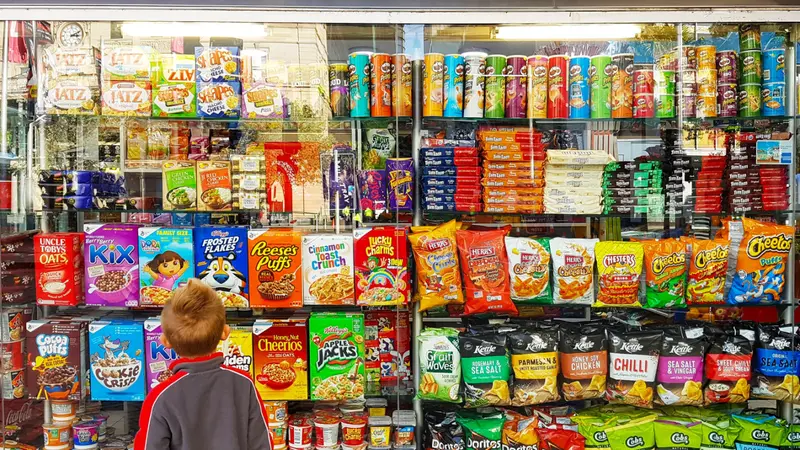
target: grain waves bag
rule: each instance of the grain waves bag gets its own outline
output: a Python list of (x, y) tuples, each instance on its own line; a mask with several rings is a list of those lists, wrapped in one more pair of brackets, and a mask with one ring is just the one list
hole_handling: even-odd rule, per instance
[(745, 403), (750, 397), (751, 362), (753, 354), (752, 348), (753, 342), (748, 336), (754, 336), (753, 330), (738, 327), (724, 330), (709, 327), (711, 338), (711, 343), (705, 358), (705, 371), (706, 385), (704, 389), (704, 395), (706, 403)]
[(465, 450), (500, 450), (503, 427), (505, 419), (501, 413), (483, 414), (471, 414), (466, 412), (458, 414), (457, 421), (463, 428), (466, 440), (465, 445)]
[(759, 398), (793, 402), (800, 399), (800, 367), (798, 367), (798, 359), (800, 355), (800, 338), (796, 333), (795, 327), (774, 325), (759, 324), (753, 368), (752, 398)]
[(703, 391), (702, 387), (703, 375), (703, 362), (706, 344), (702, 328), (687, 328), (669, 327), (664, 330), (664, 336), (658, 364), (657, 381), (655, 403), (659, 405), (688, 405), (703, 406)]
[(647, 408), (653, 408), (653, 387), (656, 377), (658, 360), (662, 341), (662, 331), (632, 331), (624, 330), (609, 330), (609, 379), (607, 387), (607, 400), (611, 403), (622, 403)]
[(471, 335), (463, 332), (459, 337), (459, 349), (461, 356), (464, 387), (465, 407), (474, 408), (495, 405), (508, 405), (510, 401), (509, 383), (510, 375), (510, 362), (506, 348), (506, 336), (492, 331)]
[(570, 401), (605, 397), (608, 366), (608, 355), (605, 329), (597, 325), (588, 324), (581, 326), (572, 326), (563, 330), (559, 348), (562, 375), (561, 388), (565, 400)]
[(517, 309), (511, 300), (509, 286), (508, 263), (504, 241), (507, 230), (480, 231), (464, 230), (457, 230), (456, 235), (466, 294), (465, 311), (467, 315), (486, 313), (517, 315)]
[(514, 376), (512, 405), (519, 406), (547, 403), (560, 400), (557, 384), (559, 369), (558, 347), (559, 339), (559, 331), (555, 326), (549, 327), (542, 327), (523, 329), (508, 334), (508, 344), (511, 355), (511, 362)]
[(549, 238), (506, 237), (505, 242), (509, 265), (511, 299), (517, 303), (550, 304), (554, 303), (550, 284), (550, 272), (551, 260)]
[(553, 298), (555, 304), (593, 305), (594, 300), (594, 282), (593, 278), (594, 266), (594, 249), (599, 239), (573, 239), (555, 238), (550, 241), (551, 254), (553, 259)]
[(417, 396), (422, 400), (435, 400), (460, 403), (461, 399), (459, 392), (461, 373), (461, 359), (458, 346), (459, 342), (458, 331), (451, 328), (425, 328), (418, 337), (421, 376)]
[(456, 419), (456, 415), (455, 411), (426, 410), (424, 414), (423, 444), (425, 450), (464, 450), (464, 433), (462, 428)]

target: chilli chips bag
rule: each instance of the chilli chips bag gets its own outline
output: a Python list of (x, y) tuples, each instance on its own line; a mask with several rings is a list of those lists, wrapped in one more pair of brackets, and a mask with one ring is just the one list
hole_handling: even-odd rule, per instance
[(607, 386), (607, 400), (611, 403), (622, 403), (652, 409), (654, 392), (653, 386), (656, 378), (658, 360), (662, 342), (662, 331), (645, 331), (613, 330), (609, 329), (609, 378)]
[(676, 239), (666, 239), (662, 240), (643, 241), (646, 288), (646, 307), (653, 308), (681, 308), (686, 306), (685, 297), (687, 266), (686, 261), (686, 244)]
[(794, 402), (800, 399), (800, 370), (798, 358), (800, 358), (800, 337), (797, 336), (795, 327), (775, 325), (759, 324), (756, 345), (753, 370), (752, 397), (755, 398)]
[(705, 358), (705, 373), (706, 383), (704, 394), (706, 403), (745, 403), (750, 397), (751, 362), (753, 353), (754, 330), (733, 326), (725, 330), (709, 327), (711, 344)]
[(557, 384), (559, 370), (558, 347), (559, 341), (559, 332), (557, 327), (544, 325), (539, 327), (518, 330), (508, 334), (508, 341), (514, 377), (512, 405), (519, 406), (547, 403), (560, 400)]
[(516, 303), (553, 304), (553, 299), (550, 284), (550, 260), (551, 262), (549, 238), (506, 237), (505, 242), (509, 265), (511, 298)]
[(686, 304), (696, 306), (705, 305), (724, 304), (724, 291), (729, 252), (729, 241), (723, 239), (705, 240), (693, 238), (684, 238), (683, 241), (689, 246), (690, 260), (687, 287)]
[(569, 326), (563, 330), (559, 346), (562, 379), (561, 387), (565, 400), (569, 401), (601, 398), (605, 395), (608, 366), (607, 340), (604, 328), (593, 324), (588, 324), (581, 326)]
[(736, 262), (736, 274), (733, 279), (727, 299), (729, 304), (772, 304), (780, 301), (786, 278), (785, 274), (788, 257), (792, 247), (794, 232), (794, 227), (789, 225), (779, 225), (761, 222), (743, 217), (744, 236), (739, 246)]
[(598, 285), (597, 300), (594, 304), (595, 307), (602, 306), (641, 306), (638, 297), (643, 261), (643, 248), (640, 242), (628, 242), (604, 241), (595, 245), (595, 253), (597, 261)]
[(509, 287), (508, 264), (504, 241), (507, 230), (480, 231), (464, 230), (457, 230), (456, 236), (466, 292), (465, 315), (484, 313), (507, 314), (517, 315), (517, 310), (511, 300)]
[(452, 220), (430, 231), (417, 233), (413, 233), (409, 236), (416, 262), (417, 283), (419, 288), (420, 302), (420, 312), (431, 308), (453, 303), (458, 304), (464, 303), (459, 267), (455, 234), (456, 234), (456, 222)]
[(600, 241), (596, 239), (575, 239), (555, 238), (550, 241), (551, 254), (553, 259), (553, 298), (555, 304), (591, 305), (594, 301), (594, 286), (593, 276), (595, 259), (594, 254), (595, 245)]
[(703, 362), (706, 344), (702, 328), (669, 327), (664, 329), (664, 336), (658, 366), (655, 403), (659, 405), (688, 405), (703, 406)]
[(495, 405), (508, 405), (510, 401), (509, 383), (510, 373), (510, 363), (506, 348), (506, 335), (499, 333), (495, 330), (475, 334), (463, 333), (459, 336), (459, 348), (461, 356), (464, 387), (465, 406), (474, 408)]

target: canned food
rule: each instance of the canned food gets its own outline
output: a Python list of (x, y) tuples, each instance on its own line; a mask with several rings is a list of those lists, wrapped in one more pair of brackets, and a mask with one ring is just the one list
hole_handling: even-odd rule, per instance
[(633, 112), (633, 118), (653, 118), (655, 113), (654, 100), (654, 94), (638, 93), (634, 93)]
[(717, 91), (717, 108), (719, 117), (736, 117), (738, 113), (738, 103), (737, 84), (719, 84)]
[(0, 361), (0, 370), (5, 371), (12, 371), (21, 370), (24, 366), (23, 356), (24, 354), (24, 340), (14, 341), (0, 343), (0, 354), (2, 358)]
[(652, 94), (655, 92), (654, 87), (655, 82), (654, 77), (654, 72), (651, 65), (635, 65), (633, 71), (633, 84), (634, 94), (638, 93), (643, 94)]
[(696, 68), (699, 70), (716, 69), (716, 47), (712, 45), (704, 45), (696, 47), (696, 55), (697, 61)]
[(392, 83), (391, 87), (392, 93), (392, 103), (393, 115), (396, 117), (406, 117), (412, 115), (412, 103), (413, 93), (412, 89), (413, 75), (412, 63), (405, 54), (399, 53), (393, 55), (392, 70)]
[(762, 97), (760, 84), (743, 84), (739, 86), (738, 101), (739, 117), (756, 117), (761, 115), (761, 101)]
[(717, 51), (716, 58), (717, 80), (719, 84), (733, 84), (738, 83), (738, 60), (737, 53), (731, 49), (726, 51)]
[(344, 63), (335, 63), (330, 65), (329, 71), (330, 102), (333, 117), (348, 117), (350, 113), (349, 80), (348, 64)]
[(589, 73), (591, 118), (600, 119), (611, 118), (611, 79), (612, 63), (611, 56), (607, 55), (598, 55), (592, 57), (590, 61)]
[(486, 53), (482, 52), (468, 52), (461, 54), (464, 58), (465, 79), (464, 82), (464, 103), (463, 116), (469, 118), (482, 118), (484, 113), (484, 105), (485, 93), (484, 89), (485, 83), (485, 75)]
[(554, 55), (548, 57), (548, 118), (568, 118), (568, 69), (567, 71), (569, 57), (565, 55)]
[(428, 117), (441, 117), (443, 114), (443, 101), (444, 55), (440, 53), (428, 53), (424, 55), (423, 72), (423, 116)]
[(573, 119), (585, 119), (589, 118), (591, 113), (589, 104), (590, 98), (589, 75), (590, 58), (587, 56), (577, 56), (569, 59), (569, 87), (568, 91), (569, 99), (569, 117)]
[(674, 71), (678, 69), (677, 48), (676, 48), (671, 51), (669, 51), (659, 57), (656, 63), (656, 70), (665, 70)]
[(450, 54), (444, 56), (444, 117), (462, 117), (463, 113), (464, 65), (464, 57), (458, 54)]
[(370, 60), (370, 113), (372, 117), (389, 117), (392, 115), (391, 74), (391, 56), (386, 53), (372, 53)]
[(69, 446), (71, 444), (72, 430), (71, 424), (67, 425), (44, 424), (42, 426), (44, 438), (44, 444), (46, 448), (49, 447)]
[(762, 73), (763, 83), (780, 83), (785, 82), (785, 49), (774, 49), (763, 52), (763, 68)]
[(355, 52), (350, 54), (348, 60), (350, 111), (351, 118), (370, 117), (370, 58), (371, 52), (365, 51)]
[(760, 50), (749, 50), (747, 51), (742, 51), (740, 59), (740, 84), (760, 84), (762, 81), (762, 54)]
[(781, 116), (785, 115), (785, 83), (769, 83), (762, 85), (761, 95), (763, 112), (763, 116)]
[(655, 97), (655, 101), (656, 117), (661, 118), (671, 118), (675, 117), (675, 102), (676, 96), (667, 94), (657, 94)]
[(527, 115), (527, 60), (525, 56), (518, 55), (508, 56), (506, 63), (506, 75), (505, 103), (505, 116), (511, 118), (525, 118)]
[(742, 24), (739, 28), (739, 35), (740, 49), (741, 51), (756, 50), (761, 50), (761, 34), (759, 25), (749, 24)]
[(633, 96), (633, 82), (632, 78), (633, 68), (633, 59), (634, 55), (631, 53), (612, 55), (611, 105), (613, 118), (632, 118)]
[(697, 97), (695, 93), (690, 95), (683, 95), (681, 98), (681, 108), (683, 116), (688, 118), (692, 118), (696, 117), (696, 105)]
[(654, 94), (676, 95), (676, 71), (659, 70), (654, 71)]
[(83, 422), (73, 425), (73, 441), (75, 446), (89, 446), (98, 444), (99, 434), (99, 424), (93, 421), (89, 421), (87, 422)]
[(527, 62), (528, 84), (528, 105), (527, 118), (547, 118), (548, 100), (548, 70), (549, 64), (547, 56), (539, 55), (528, 56)]
[(506, 70), (506, 57), (503, 55), (490, 55), (486, 57), (485, 92), (485, 100), (484, 117), (489, 118), (505, 118), (505, 100)]
[(696, 116), (699, 118), (712, 118), (717, 116), (717, 108), (716, 93), (712, 95), (702, 94), (698, 94), (696, 100)]
[(697, 95), (698, 93), (698, 89), (697, 84), (691, 83), (683, 83), (681, 93), (684, 95)]
[(25, 381), (25, 368), (17, 370), (3, 372), (0, 376), (2, 380), (0, 386), (2, 389), (2, 398), (8, 400), (25, 398), (27, 395), (27, 391)]
[(30, 319), (32, 314), (32, 310), (28, 308), (8, 308), (0, 314), (0, 341), (14, 341), (22, 339), (25, 337), (25, 330), (26, 324)]

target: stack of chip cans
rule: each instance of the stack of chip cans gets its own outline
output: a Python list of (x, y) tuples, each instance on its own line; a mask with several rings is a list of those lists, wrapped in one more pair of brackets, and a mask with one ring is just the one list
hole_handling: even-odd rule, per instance
[(756, 117), (761, 115), (761, 107), (762, 97), (761, 93), (762, 73), (761, 35), (759, 25), (740, 25), (739, 34), (739, 44), (740, 48), (739, 63), (739, 78), (740, 82), (739, 105), (739, 116), (744, 117)]
[(427, 137), (422, 139), (422, 147), (420, 151), (422, 159), (422, 190), (421, 194), (423, 211), (434, 212), (478, 212), (482, 211), (479, 158), (478, 150), (474, 140), (454, 139), (443, 139), (435, 137)]
[(764, 116), (782, 116), (786, 114), (785, 106), (786, 96), (785, 63), (785, 49), (781, 47), (765, 50), (763, 54), (762, 87), (762, 111)]
[(543, 212), (544, 162), (546, 155), (541, 133), (534, 132), (527, 128), (521, 129), (510, 127), (484, 127), (479, 130), (478, 136), (483, 158), (482, 169), (483, 200), (485, 213), (539, 214)]

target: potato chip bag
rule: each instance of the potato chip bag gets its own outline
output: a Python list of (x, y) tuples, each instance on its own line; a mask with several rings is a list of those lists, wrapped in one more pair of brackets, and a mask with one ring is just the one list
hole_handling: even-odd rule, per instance
[(753, 363), (752, 398), (766, 399), (793, 402), (800, 400), (800, 360), (800, 339), (797, 335), (795, 326), (784, 326), (769, 324), (758, 324), (755, 354)]
[(796, 424), (790, 424), (787, 429), (783, 436), (780, 446), (781, 450), (791, 450), (800, 447), (800, 425)]
[(656, 413), (645, 417), (639, 418), (620, 425), (616, 425), (606, 430), (610, 446), (613, 449), (650, 450), (655, 448), (655, 435), (654, 422), (657, 417)]
[(646, 288), (646, 308), (682, 308), (686, 306), (685, 295), (687, 270), (686, 257), (686, 244), (677, 239), (642, 241), (644, 257)]
[(558, 328), (551, 326), (525, 328), (509, 333), (507, 337), (511, 356), (511, 364), (514, 375), (512, 406), (520, 406), (553, 402), (560, 400), (557, 381), (559, 370), (559, 360), (558, 355), (559, 333)]
[(658, 419), (654, 422), (655, 444), (656, 448), (660, 450), (695, 450), (700, 449), (701, 445), (702, 427), (702, 422), (698, 420), (687, 421), (676, 418), (664, 417)]
[(706, 240), (691, 238), (682, 239), (687, 244), (690, 256), (690, 260), (686, 293), (686, 301), (688, 305), (703, 305), (724, 304), (724, 291), (726, 275), (728, 265), (729, 241), (722, 239)]
[(425, 400), (433, 400), (460, 403), (461, 399), (459, 392), (461, 373), (461, 362), (458, 347), (458, 331), (452, 328), (425, 328), (417, 338), (419, 343), (420, 383), (417, 392), (417, 398)]
[(553, 259), (553, 303), (559, 304), (591, 305), (594, 301), (594, 288), (593, 281), (595, 245), (600, 241), (596, 239), (575, 239), (555, 238), (550, 240), (551, 255)]
[(553, 300), (550, 284), (550, 260), (551, 262), (549, 238), (505, 237), (505, 244), (509, 263), (510, 285), (511, 300), (517, 303), (552, 304)]
[(743, 403), (748, 401), (750, 396), (751, 362), (753, 353), (752, 348), (755, 335), (754, 330), (739, 326), (730, 326), (724, 329), (708, 327), (711, 344), (706, 354), (704, 367), (705, 371), (706, 385), (704, 389), (704, 396), (707, 404), (716, 403)]
[(643, 248), (641, 242), (628, 242), (604, 241), (595, 245), (595, 254), (597, 259), (598, 287), (597, 300), (593, 306), (628, 306), (641, 307), (638, 297), (640, 280), (643, 263)]
[(510, 298), (508, 267), (508, 261), (505, 248), (504, 239), (508, 231), (504, 230), (483, 231), (457, 230), (456, 237), (466, 292), (465, 315), (486, 313), (505, 314), (517, 315), (517, 310)]
[(501, 440), (505, 418), (503, 414), (498, 412), (489, 414), (477, 414), (467, 411), (459, 412), (456, 419), (463, 429), (466, 438), (462, 444), (464, 450), (488, 450), (501, 448)]
[(664, 331), (661, 350), (659, 357), (656, 381), (656, 395), (653, 402), (658, 405), (703, 405), (703, 361), (706, 344), (702, 328), (666, 327)]
[[(594, 324), (587, 324), (582, 326), (568, 326), (562, 330), (559, 351), (561, 367), (561, 388), (565, 400), (570, 401), (605, 397), (608, 362), (607, 342), (605, 328)], [(591, 440), (587, 436), (587, 443)]]
[(583, 450), (585, 447), (585, 440), (582, 435), (575, 431), (564, 429), (559, 429), (539, 428), (537, 432), (540, 440), (539, 445), (539, 450)]
[(413, 233), (409, 236), (416, 262), (417, 283), (420, 293), (420, 312), (434, 307), (454, 303), (459, 304), (464, 303), (455, 236), (456, 222), (452, 220), (430, 231), (417, 233)]
[(741, 428), (736, 439), (736, 448), (743, 450), (774, 450), (778, 449), (787, 432), (787, 428), (777, 421), (775, 417), (771, 415), (745, 415), (733, 414), (732, 421)]
[(785, 271), (794, 236), (794, 227), (787, 225), (779, 225), (761, 222), (743, 217), (744, 236), (739, 246), (736, 262), (736, 274), (730, 287), (727, 299), (729, 304), (772, 304), (780, 301), (786, 279)]
[[(725, 450), (735, 448), (735, 441), (742, 428), (727, 415), (721, 418), (703, 418), (701, 424), (701, 449), (706, 450)], [(706, 410), (698, 410), (701, 412)]]
[(617, 423), (617, 418), (606, 416), (583, 415), (583, 410), (582, 412), (571, 419), (578, 425), (578, 431), (585, 439), (585, 450), (609, 450), (610, 447), (606, 430)]
[(514, 450), (534, 450), (538, 449), (539, 438), (537, 433), (538, 421), (536, 417), (527, 417), (511, 410), (505, 410), (505, 421), (502, 432), (501, 443), (503, 449)]
[(443, 408), (435, 408), (437, 409), (426, 408), (423, 417), (423, 441), (422, 448), (425, 450), (463, 450), (464, 434), (462, 427), (457, 421), (456, 412)]
[(510, 377), (510, 362), (506, 347), (506, 335), (493, 330), (475, 334), (461, 333), (459, 337), (459, 349), (461, 357), (464, 387), (465, 407), (470, 408), (475, 408), (494, 405), (510, 405), (509, 381)]
[(646, 408), (652, 408), (654, 393), (653, 386), (656, 378), (659, 355), (661, 348), (663, 334), (661, 330), (645, 331), (633, 331), (625, 329), (609, 329), (609, 376), (606, 397), (610, 403), (621, 403)]

